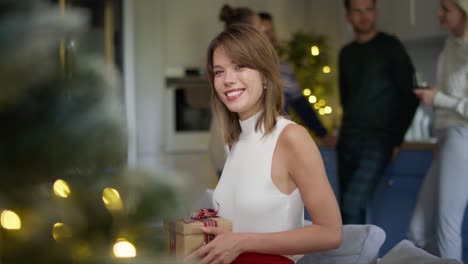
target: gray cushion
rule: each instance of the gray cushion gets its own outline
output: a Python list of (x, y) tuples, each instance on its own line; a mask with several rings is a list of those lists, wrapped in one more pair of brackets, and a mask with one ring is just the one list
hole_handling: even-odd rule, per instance
[(380, 227), (373, 225), (343, 225), (343, 240), (341, 246), (337, 249), (315, 253), (307, 254), (296, 263), (301, 264), (373, 264), (377, 262), (378, 253), (380, 248), (384, 242), (386, 237), (385, 232)]
[(414, 264), (456, 264), (461, 262), (451, 259), (442, 259), (431, 254), (415, 246), (411, 241), (407, 240), (403, 240), (389, 251), (381, 260), (378, 264), (405, 264), (409, 263)]

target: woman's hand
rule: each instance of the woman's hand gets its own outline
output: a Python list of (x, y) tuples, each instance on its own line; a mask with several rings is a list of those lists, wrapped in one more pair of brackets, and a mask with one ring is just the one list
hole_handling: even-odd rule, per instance
[(199, 260), (199, 263), (206, 264), (227, 264), (233, 262), (242, 252), (240, 248), (240, 233), (232, 233), (232, 232), (221, 228), (215, 227), (202, 227), (202, 232), (209, 234), (213, 234), (217, 237), (209, 243), (202, 246), (198, 249), (193, 252), (183, 260), (185, 261)]
[(426, 89), (414, 89), (413, 91), (418, 98), (423, 102), (423, 104), (430, 106), (434, 104), (434, 98), (438, 91), (436, 88), (428, 88), (430, 89), (424, 88)]

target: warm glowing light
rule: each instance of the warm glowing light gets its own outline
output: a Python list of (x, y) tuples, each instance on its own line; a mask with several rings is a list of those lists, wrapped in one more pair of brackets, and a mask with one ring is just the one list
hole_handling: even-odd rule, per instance
[(342, 115), (343, 113), (343, 109), (341, 108), (337, 108), (336, 111), (337, 111), (337, 115)]
[(71, 191), (69, 185), (63, 180), (60, 179), (56, 181), (55, 182), (53, 185), (54, 194), (58, 196), (63, 198), (67, 198), (71, 193)]
[(331, 72), (331, 68), (328, 66), (324, 66), (322, 70), (324, 71), (322, 72), (327, 74)]
[(5, 210), (1, 212), (0, 221), (1, 225), (4, 229), (11, 230), (17, 230), (21, 228), (21, 220), (19, 216), (14, 212), (9, 210)]
[(314, 109), (318, 110), (319, 109), (322, 107), (318, 104), (314, 104)]
[(79, 259), (89, 258), (90, 257), (92, 252), (89, 245), (84, 243), (77, 243), (72, 246), (72, 250), (71, 253), (74, 258)]
[(325, 115), (325, 111), (324, 108), (320, 108), (318, 112), (319, 112), (319, 115)]
[(305, 88), (303, 91), (303, 95), (306, 96), (310, 96), (312, 92), (311, 91), (309, 88)]
[(313, 104), (317, 102), (317, 100), (316, 96), (311, 95), (308, 99), (309, 103), (312, 103)]
[(325, 114), (331, 114), (333, 110), (332, 107), (328, 106), (327, 105), (324, 109)]
[(312, 56), (318, 56), (320, 54), (320, 50), (319, 50), (318, 46), (315, 46), (315, 45), (311, 47), (311, 52)]
[(71, 237), (72, 236), (72, 232), (69, 226), (64, 224), (64, 223), (59, 222), (55, 224), (54, 225), (52, 229), (52, 234), (54, 239), (57, 240)]
[(105, 188), (103, 192), (102, 198), (107, 209), (111, 211), (121, 211), (123, 208), (123, 203), (120, 197), (120, 196), (119, 192), (115, 189), (111, 188)]
[(325, 106), (326, 105), (326, 101), (324, 99), (320, 99), (318, 102), (318, 105), (321, 106)]
[(116, 257), (121, 258), (129, 258), (136, 257), (136, 249), (133, 244), (132, 244), (125, 239), (123, 238), (119, 238), (113, 247), (113, 252)]

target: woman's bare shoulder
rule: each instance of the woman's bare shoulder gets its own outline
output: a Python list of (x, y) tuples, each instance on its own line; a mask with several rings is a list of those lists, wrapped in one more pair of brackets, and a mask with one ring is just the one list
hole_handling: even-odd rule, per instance
[(295, 145), (297, 144), (312, 143), (314, 142), (306, 128), (298, 124), (294, 123), (289, 123), (283, 130), (279, 139), (285, 143)]

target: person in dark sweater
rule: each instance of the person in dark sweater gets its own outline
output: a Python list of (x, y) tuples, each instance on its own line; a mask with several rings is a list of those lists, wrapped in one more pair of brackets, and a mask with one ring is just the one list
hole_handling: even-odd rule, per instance
[(343, 110), (342, 124), (337, 145), (338, 172), (340, 184), (340, 204), (344, 224), (365, 224), (365, 209), (367, 204), (372, 197), (374, 191), (389, 162), (396, 157), (399, 147), (410, 124), (419, 102), (412, 92), (414, 68), (408, 55), (400, 41), (393, 36), (378, 31), (376, 27), (377, 12), (375, 0), (345, 0), (346, 16), (355, 33), (355, 40), (343, 47), (340, 52), (339, 59), (339, 75), (340, 97)]
[[(315, 111), (311, 106), (306, 97), (302, 96), (302, 88), (297, 79), (293, 68), (291, 64), (285, 61), (280, 61), (280, 74), (284, 87), (283, 91), (285, 96), (285, 102), (284, 109), (287, 114), (289, 112), (289, 108), (293, 108), (296, 113), (307, 128), (308, 128), (318, 136), (327, 147), (334, 148), (336, 144), (336, 137), (326, 129), (318, 117)], [(277, 43), (276, 33), (273, 24), (273, 18), (271, 14), (267, 12), (259, 12), (258, 15), (260, 18), (261, 31), (265, 34), (272, 45), (276, 47)]]

